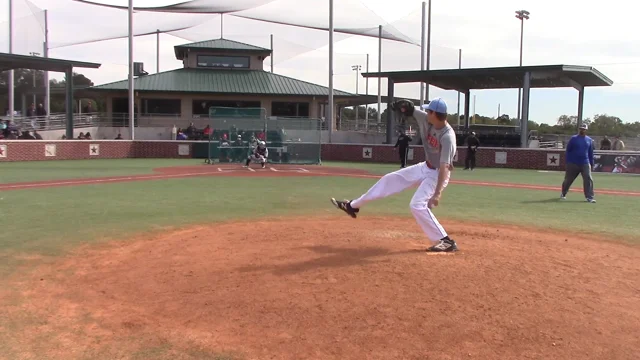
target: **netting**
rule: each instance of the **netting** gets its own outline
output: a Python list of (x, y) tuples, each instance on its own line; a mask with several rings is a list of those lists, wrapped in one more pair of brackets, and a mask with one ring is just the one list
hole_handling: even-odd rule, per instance
[[(45, 23), (44, 18), (44, 11), (28, 0), (13, 0), (13, 38), (12, 49), (13, 53), (25, 55), (30, 55), (36, 52), (40, 56), (44, 56)], [(0, 47), (1, 51), (9, 52), (9, 32), (8, 11), (5, 11), (6, 7), (3, 6), (0, 17)]]
[(287, 164), (320, 164), (320, 147), (322, 123), (317, 119), (302, 119), (266, 117), (266, 111), (262, 108), (242, 108), (210, 107), (209, 112), (209, 125), (212, 131), (208, 141), (208, 163), (242, 163), (246, 160), (260, 140), (265, 141), (269, 152), (268, 163)]

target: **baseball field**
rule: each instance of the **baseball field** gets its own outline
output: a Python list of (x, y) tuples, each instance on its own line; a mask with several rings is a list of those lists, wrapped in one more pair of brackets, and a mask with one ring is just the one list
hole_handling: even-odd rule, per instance
[(640, 352), (640, 177), (594, 173), (597, 204), (585, 203), (579, 178), (565, 202), (558, 201), (562, 173), (498, 169), (456, 170), (436, 212), (461, 250), (453, 255), (430, 255), (423, 251), (429, 245), (408, 211), (411, 190), (365, 207), (354, 221), (331, 206), (329, 197), (353, 198), (365, 191), (380, 175), (397, 169), (395, 165), (328, 163), (321, 166), (281, 166), (248, 170), (236, 165), (204, 165), (198, 160), (126, 159), (1, 163), (0, 173), (0, 359), (212, 359), (221, 360), (286, 359), (637, 359)]

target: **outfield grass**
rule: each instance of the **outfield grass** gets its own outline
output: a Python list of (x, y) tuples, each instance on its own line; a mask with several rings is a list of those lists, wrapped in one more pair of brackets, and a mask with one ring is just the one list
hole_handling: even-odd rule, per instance
[[(272, 217), (286, 215), (319, 215), (336, 214), (328, 200), (332, 196), (350, 198), (357, 196), (374, 183), (374, 179), (327, 177), (261, 178), (199, 177), (195, 178), (174, 179), (50, 188), (39, 188), (0, 192), (0, 205), (3, 229), (0, 235), (0, 273), (8, 271), (16, 265), (15, 254), (36, 254), (56, 256), (77, 245), (95, 241), (121, 239), (136, 233), (225, 220)], [(493, 223), (517, 224), (566, 231), (568, 236), (575, 232), (587, 232), (604, 234), (612, 238), (623, 237), (636, 242), (640, 241), (637, 231), (637, 215), (640, 211), (640, 202), (637, 197), (598, 196), (598, 204), (586, 204), (580, 194), (571, 194), (567, 202), (558, 202), (556, 191), (549, 191), (471, 186), (454, 184), (448, 188), (436, 213), (442, 218)], [(65, 162), (47, 163), (48, 169), (54, 169), (56, 163), (67, 167), (72, 175), (82, 176), (84, 166), (89, 166), (97, 174), (102, 165), (114, 165), (113, 174), (128, 175), (127, 169), (137, 172), (150, 171), (153, 167), (181, 164), (186, 162), (168, 161), (130, 160), (110, 163), (102, 160), (95, 162)], [(413, 191), (409, 191), (372, 204), (361, 214), (410, 216), (408, 205)], [(458, 172), (466, 179), (493, 173), (493, 180), (498, 180), (500, 173), (514, 175), (502, 182), (511, 182), (514, 176), (523, 180), (536, 176), (540, 178), (553, 175), (530, 172), (520, 175), (516, 171), (500, 170), (480, 170), (474, 173)], [(612, 181), (609, 187), (616, 188), (614, 184), (640, 180), (635, 178), (608, 176)], [(393, 169), (387, 165), (375, 165), (370, 167), (374, 172)], [(64, 167), (53, 171), (61, 178), (65, 172)], [(46, 178), (47, 170), (44, 175), (32, 170), (37, 178)], [(370, 168), (357, 163), (357, 167)], [(29, 163), (22, 167), (34, 166)]]
[[(564, 177), (564, 172), (557, 171), (543, 172), (536, 170), (501, 169), (491, 168), (476, 168), (473, 172), (467, 171), (463, 171), (462, 168), (456, 168), (452, 176), (454, 180), (512, 183), (521, 184), (544, 185), (555, 186), (560, 187)], [(598, 188), (602, 189), (632, 191), (640, 191), (640, 176), (636, 175), (628, 174), (593, 173), (596, 192), (597, 193)], [(399, 169), (398, 165), (392, 164), (358, 163), (326, 162), (327, 166), (349, 167), (367, 170), (377, 174), (384, 174)], [(579, 176), (574, 183), (574, 187), (582, 188), (582, 181)]]
[(199, 159), (100, 159), (96, 160), (39, 161), (35, 162), (9, 162), (0, 164), (0, 184), (20, 182), (29, 182), (70, 179), (121, 176), (151, 174), (154, 168), (189, 165), (203, 164), (203, 160)]

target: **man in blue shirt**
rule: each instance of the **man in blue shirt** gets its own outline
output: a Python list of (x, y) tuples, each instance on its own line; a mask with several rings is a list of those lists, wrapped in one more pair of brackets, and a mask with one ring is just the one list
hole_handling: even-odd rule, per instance
[(581, 174), (583, 179), (583, 190), (587, 201), (591, 203), (595, 203), (592, 177), (591, 170), (594, 165), (594, 141), (589, 137), (585, 135), (588, 128), (587, 124), (582, 124), (579, 129), (579, 134), (572, 137), (567, 145), (566, 152), (566, 169), (564, 181), (562, 185), (562, 190), (561, 199), (565, 200), (570, 187), (578, 175)]

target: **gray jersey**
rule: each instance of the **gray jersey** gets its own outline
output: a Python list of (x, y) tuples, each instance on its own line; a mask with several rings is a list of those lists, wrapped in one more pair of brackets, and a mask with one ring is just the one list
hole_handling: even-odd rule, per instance
[(416, 107), (414, 112), (414, 116), (419, 126), (421, 136), (425, 153), (425, 158), (433, 167), (438, 168), (443, 163), (452, 165), (457, 149), (455, 130), (447, 123), (442, 129), (436, 130), (427, 120), (427, 113)]

